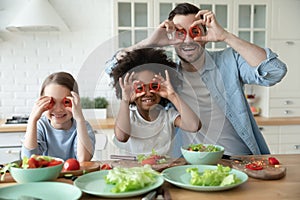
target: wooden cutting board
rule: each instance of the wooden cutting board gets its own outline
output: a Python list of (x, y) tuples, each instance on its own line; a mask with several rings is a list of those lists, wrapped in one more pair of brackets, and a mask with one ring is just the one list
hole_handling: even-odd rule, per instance
[(67, 174), (69, 174), (75, 176), (79, 176), (85, 173), (96, 171), (100, 170), (100, 164), (96, 162), (88, 161), (84, 162), (81, 162), (80, 164), (80, 168), (79, 170), (65, 171), (60, 173), (59, 177), (63, 177)]
[[(269, 165), (266, 157), (261, 157), (255, 158), (251, 157), (247, 158), (241, 158), (240, 157), (241, 161), (235, 160), (231, 162), (232, 168), (245, 172), (249, 177), (266, 180), (275, 180), (283, 178), (286, 174), (286, 168), (282, 164), (278, 165)], [(255, 162), (261, 162), (264, 169), (260, 170), (252, 170), (245, 167), (247, 164)]]
[[(159, 172), (163, 171), (165, 169), (170, 167), (183, 165), (187, 164), (187, 163), (184, 158), (168, 158), (166, 163), (153, 165), (152, 166), (153, 169)], [(113, 167), (128, 167), (126, 168), (133, 167), (142, 166), (142, 164), (137, 161), (129, 160), (108, 160), (106, 161), (101, 161), (102, 164), (106, 163), (111, 165)]]

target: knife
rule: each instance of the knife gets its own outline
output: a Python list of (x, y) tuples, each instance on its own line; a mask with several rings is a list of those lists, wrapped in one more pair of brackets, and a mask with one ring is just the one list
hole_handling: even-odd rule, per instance
[(157, 192), (158, 191), (154, 190), (150, 192), (146, 195), (146, 196), (141, 199), (143, 200), (153, 200), (155, 197)]
[(240, 157), (234, 156), (232, 156), (224, 154), (222, 157), (222, 159), (236, 161), (242, 162), (243, 161)]
[(110, 155), (110, 158), (113, 159), (129, 160), (136, 161), (137, 160), (136, 156), (124, 155)]

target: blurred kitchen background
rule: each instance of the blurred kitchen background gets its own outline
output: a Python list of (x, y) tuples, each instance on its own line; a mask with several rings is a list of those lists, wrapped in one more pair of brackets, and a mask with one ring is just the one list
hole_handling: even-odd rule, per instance
[[(166, 19), (170, 10), (178, 3), (186, 1), (170, 0), (0, 0), (0, 118), (4, 119), (14, 114), (29, 114), (34, 102), (38, 97), (41, 84), (47, 75), (56, 71), (67, 71), (73, 74), (79, 83), (81, 96), (102, 96), (108, 98), (110, 105), (108, 109), (108, 117), (112, 117), (117, 107), (113, 91), (109, 84), (110, 80), (104, 71), (105, 61), (111, 57), (116, 50), (130, 45), (139, 41), (147, 36), (153, 28), (158, 26), (160, 22)], [(297, 24), (300, 17), (300, 0), (189, 0), (203, 9), (209, 9), (214, 11), (220, 24), (228, 30), (245, 39), (263, 47), (268, 46), (280, 55), (280, 58), (288, 64), (288, 73), (283, 82), (274, 87), (268, 88), (254, 87), (250, 86), (245, 88), (245, 93), (254, 93), (256, 100), (251, 102), (260, 109), (260, 115), (267, 117), (287, 117), (300, 116), (300, 69), (296, 60), (300, 53), (300, 28)], [(29, 19), (29, 15), (34, 14), (34, 7), (40, 11), (40, 15), (49, 13), (57, 15), (47, 18), (58, 19), (52, 27), (39, 25), (36, 19), (42, 19), (42, 16)], [(212, 50), (220, 50), (227, 46), (223, 43), (210, 43), (206, 46)], [(30, 4), (33, 8), (24, 16), (19, 16)], [(28, 28), (21, 26), (32, 21), (34, 24)], [(21, 22), (15, 22), (17, 18), (22, 18)]]

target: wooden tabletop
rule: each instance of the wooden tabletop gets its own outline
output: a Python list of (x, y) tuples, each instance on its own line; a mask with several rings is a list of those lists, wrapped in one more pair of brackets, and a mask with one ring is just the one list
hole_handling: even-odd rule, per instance
[[(279, 180), (262, 180), (251, 178), (249, 178), (247, 182), (233, 189), (225, 191), (213, 192), (201, 192), (188, 190), (179, 188), (173, 185), (166, 182), (163, 185), (163, 187), (168, 189), (173, 200), (193, 199), (210, 200), (220, 200), (224, 199), (235, 200), (246, 199), (244, 200), (263, 199), (278, 200), (287, 199), (291, 200), (295, 199), (296, 200), (300, 199), (300, 154), (287, 154), (283, 155), (273, 155), (281, 162), (283, 166), (287, 168), (286, 176)], [(81, 199), (87, 200), (106, 199), (100, 197), (87, 194), (83, 193)], [(61, 178), (57, 179), (58, 182), (63, 182), (72, 184), (72, 180)], [(0, 183), (0, 187), (3, 187), (16, 184), (15, 182), (11, 183)], [(142, 196), (131, 198), (126, 199), (138, 199), (140, 200)]]

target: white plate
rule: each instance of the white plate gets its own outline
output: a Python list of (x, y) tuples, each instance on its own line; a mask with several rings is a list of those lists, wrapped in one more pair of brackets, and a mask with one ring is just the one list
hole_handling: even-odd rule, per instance
[(186, 165), (182, 166), (179, 166), (173, 167), (166, 169), (162, 172), (164, 179), (170, 183), (182, 188), (191, 190), (200, 191), (218, 191), (227, 190), (238, 186), (246, 182), (248, 178), (247, 174), (243, 172), (233, 169), (232, 169), (230, 173), (234, 174), (238, 177), (237, 178), (241, 179), (241, 182), (233, 185), (223, 186), (198, 186), (190, 184), (190, 178), (191, 178), (190, 174), (186, 172), (187, 167), (188, 168), (198, 168), (198, 172), (202, 172), (207, 169), (213, 169), (213, 170), (217, 168), (217, 166), (209, 165)]
[(103, 197), (112, 198), (123, 198), (141, 195), (146, 193), (159, 187), (163, 184), (164, 180), (162, 176), (158, 176), (157, 181), (155, 184), (145, 187), (144, 188), (132, 191), (119, 193), (115, 193), (111, 192), (111, 190), (114, 186), (114, 185), (106, 183), (104, 177), (108, 174), (108, 170), (100, 170), (102, 171), (92, 172), (81, 176), (74, 181), (74, 185), (81, 189), (85, 193)]
[[(70, 184), (57, 182), (31, 182), (33, 183), (16, 184), (16, 185), (4, 187), (0, 188), (0, 199), (32, 199), (34, 198), (46, 200), (64, 200), (66, 199), (71, 200), (75, 200), (80, 198), (82, 194), (82, 193), (79, 188), (76, 187)], [(31, 197), (33, 198), (28, 198)]]

